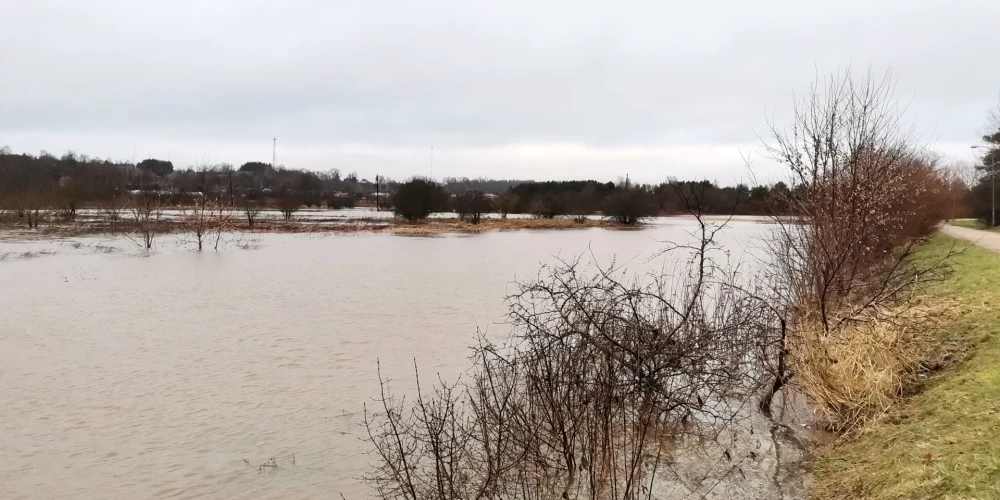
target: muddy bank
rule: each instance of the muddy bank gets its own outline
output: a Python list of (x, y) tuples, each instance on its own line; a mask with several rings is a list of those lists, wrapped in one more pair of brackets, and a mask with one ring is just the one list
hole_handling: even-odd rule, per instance
[[(427, 235), (451, 233), (479, 233), (495, 231), (536, 230), (566, 230), (592, 228), (639, 229), (643, 224), (628, 226), (592, 217), (581, 221), (564, 218), (548, 219), (523, 218), (484, 219), (477, 225), (455, 218), (435, 218), (418, 221), (410, 221), (382, 216), (349, 218), (339, 217), (324, 217), (320, 215), (293, 219), (289, 222), (274, 218), (260, 219), (251, 229), (245, 220), (236, 220), (226, 226), (223, 231), (249, 231), (257, 233), (343, 233), (374, 232), (407, 235)], [(36, 228), (28, 229), (26, 225), (13, 222), (0, 223), (0, 239), (17, 240), (48, 239), (85, 236), (90, 235), (138, 232), (137, 223), (125, 220), (110, 224), (96, 217), (79, 216), (76, 221), (46, 221)], [(166, 216), (155, 225), (157, 234), (176, 234), (192, 231), (192, 227), (178, 216)]]

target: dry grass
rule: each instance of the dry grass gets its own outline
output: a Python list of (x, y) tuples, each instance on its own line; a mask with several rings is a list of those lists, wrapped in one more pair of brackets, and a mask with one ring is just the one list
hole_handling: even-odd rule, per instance
[(478, 224), (473, 224), (455, 219), (432, 219), (410, 223), (397, 221), (385, 229), (396, 234), (428, 234), (451, 233), (477, 233), (493, 231), (578, 229), (600, 227), (608, 227), (621, 228), (625, 226), (609, 221), (588, 219), (581, 223), (565, 218), (545, 219), (528, 218), (504, 219), (484, 219)]
[(824, 332), (815, 315), (806, 315), (791, 347), (791, 361), (800, 389), (813, 400), (822, 420), (830, 431), (841, 433), (849, 433), (882, 416), (919, 386), (923, 375), (948, 354), (935, 335), (945, 323), (957, 317), (958, 309), (951, 301), (937, 300), (895, 309), (882, 308), (857, 318), (830, 332)]

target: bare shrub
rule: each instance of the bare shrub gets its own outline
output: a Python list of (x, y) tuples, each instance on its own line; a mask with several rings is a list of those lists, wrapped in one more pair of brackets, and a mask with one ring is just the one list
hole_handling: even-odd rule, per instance
[(77, 212), (83, 202), (91, 197), (90, 189), (82, 180), (69, 177), (64, 177), (59, 180), (56, 196), (58, 197), (59, 215), (62, 219), (69, 221), (75, 221)]
[[(728, 278), (714, 263), (716, 227), (703, 222), (698, 243), (673, 248), (671, 252), (694, 252), (683, 272), (673, 279), (658, 274), (630, 280), (621, 267), (588, 266), (578, 258), (544, 270), (538, 280), (522, 284), (508, 299), (515, 335), (510, 345), (498, 346), (483, 338), (474, 352), (476, 364), (468, 383), (439, 382), (429, 394), (417, 376), (417, 394), (411, 406), (392, 395), (382, 377), (379, 416), (366, 410), (365, 424), (376, 452), (376, 467), (367, 479), (382, 498), (433, 499), (515, 498), (532, 499), (565, 498), (648, 499), (666, 475), (675, 450), (688, 438), (713, 440), (740, 420), (745, 402), (760, 389), (762, 372), (757, 365), (761, 328), (774, 327), (758, 299), (724, 283)], [(718, 457), (719, 468), (735, 470), (732, 460), (752, 459), (753, 451), (739, 458), (733, 444), (725, 444)], [(688, 492), (703, 491), (696, 479)]]
[(565, 193), (560, 193), (556, 194), (550, 193), (546, 193), (532, 201), (530, 208), (530, 212), (536, 217), (550, 219), (567, 214), (569, 209), (569, 202)]
[(483, 215), (493, 211), (491, 200), (487, 198), (484, 192), (477, 190), (468, 190), (455, 196), (452, 200), (452, 207), (461, 220), (467, 221), (473, 224), (479, 224)]
[(786, 265), (784, 270), (798, 301), (816, 306), (821, 322), (831, 327), (831, 314), (845, 307), (867, 307), (893, 297), (917, 276), (904, 264), (916, 241), (943, 219), (942, 200), (937, 194), (945, 188), (933, 165), (925, 161), (917, 142), (902, 124), (892, 91), (893, 83), (889, 75), (878, 81), (870, 74), (858, 81), (848, 72), (843, 77), (830, 79), (822, 89), (815, 85), (808, 97), (796, 105), (794, 124), (788, 133), (772, 127), (774, 141), (769, 147), (771, 155), (790, 169), (795, 182), (789, 201), (794, 217), (776, 219), (780, 226), (778, 253)]
[(33, 227), (38, 228), (41, 221), (47, 218), (50, 212), (48, 209), (50, 200), (48, 194), (43, 192), (30, 192), (26, 194), (25, 214), (28, 222), (29, 228)]
[(52, 196), (49, 191), (38, 189), (25, 189), (21, 191), (15, 191), (9, 199), (13, 207), (13, 211), (17, 218), (25, 221), (30, 229), (39, 227), (41, 221), (46, 219), (50, 214), (50, 209), (52, 205)]
[(56, 214), (58, 218), (64, 221), (75, 221), (76, 218), (77, 208), (75, 205), (67, 203), (59, 207)]
[(108, 228), (110, 233), (115, 234), (118, 230), (122, 219), (123, 205), (123, 196), (111, 196), (99, 202), (98, 209), (98, 213), (101, 220), (105, 223)]
[[(906, 321), (901, 312), (911, 304), (905, 292), (926, 281), (938, 277), (942, 261), (926, 264), (914, 263), (913, 251), (947, 215), (949, 190), (945, 177), (904, 124), (894, 96), (891, 74), (877, 80), (870, 72), (858, 80), (849, 72), (815, 85), (804, 99), (796, 103), (793, 124), (786, 130), (772, 126), (772, 142), (766, 146), (772, 158), (785, 165), (792, 175), (793, 187), (782, 202), (792, 216), (777, 216), (770, 244), (776, 288), (775, 307), (793, 322), (778, 343), (774, 388), (779, 388), (794, 376), (810, 374), (824, 358), (810, 354), (825, 351), (828, 345), (852, 345), (857, 335), (881, 321)], [(910, 346), (906, 341), (880, 346), (900, 350), (864, 360), (877, 369), (894, 370), (894, 359), (908, 359)], [(833, 385), (822, 387), (821, 381), (836, 385), (836, 377), (814, 377), (803, 388), (815, 399), (824, 400), (825, 394), (841, 392)], [(851, 417), (845, 421), (858, 422), (864, 419)], [(905, 377), (906, 368), (893, 377)], [(762, 409), (771, 403), (766, 397)], [(841, 431), (846, 426), (834, 424)]]

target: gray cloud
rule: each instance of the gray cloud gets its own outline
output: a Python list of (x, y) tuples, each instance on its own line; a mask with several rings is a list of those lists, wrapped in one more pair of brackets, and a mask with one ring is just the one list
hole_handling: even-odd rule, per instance
[(1000, 6), (989, 0), (909, 0), (818, 2), (716, 0), (712, 2), (478, 2), (456, 1), (387, 2), (91, 1), (4, 2), (0, 12), (0, 141), (20, 150), (76, 151), (121, 158), (135, 142), (138, 155), (173, 156), (181, 165), (207, 153), (233, 163), (270, 157), (270, 137), (278, 135), (281, 161), (291, 167), (352, 170), (401, 176), (428, 172), (430, 144), (440, 153), (436, 173), (521, 177), (562, 178), (587, 175), (610, 179), (626, 171), (650, 181), (667, 176), (737, 178), (745, 175), (739, 153), (754, 146), (768, 116), (787, 119), (793, 91), (804, 91), (815, 77), (846, 66), (896, 71), (899, 91), (920, 131), (948, 153), (969, 158), (965, 146), (981, 133), (986, 109), (996, 102), (1000, 88), (1000, 67), (991, 64), (993, 49), (1000, 44)]

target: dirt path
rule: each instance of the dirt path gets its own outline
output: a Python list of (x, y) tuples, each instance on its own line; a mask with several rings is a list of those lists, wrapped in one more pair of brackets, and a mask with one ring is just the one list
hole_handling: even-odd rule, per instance
[(996, 252), (1000, 252), (1000, 233), (959, 227), (946, 224), (939, 229), (942, 233), (952, 237), (970, 241), (982, 247)]

